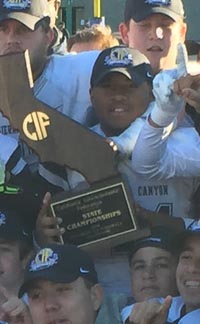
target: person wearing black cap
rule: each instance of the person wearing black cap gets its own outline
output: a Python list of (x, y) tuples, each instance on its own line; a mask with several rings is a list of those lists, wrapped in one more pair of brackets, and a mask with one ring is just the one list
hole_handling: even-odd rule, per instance
[[(152, 96), (152, 80), (151, 67), (147, 58), (137, 50), (121, 46), (117, 46), (101, 52), (94, 65), (91, 78), (91, 87), (90, 92), (92, 104), (95, 112), (99, 120), (100, 124), (95, 125), (92, 129), (102, 136), (111, 138), (116, 144), (119, 150), (124, 156), (119, 166), (119, 170), (127, 180), (130, 186), (135, 201), (144, 208), (159, 213), (159, 212), (176, 217), (176, 221), (181, 223), (184, 228), (184, 222), (177, 217), (184, 217), (186, 225), (191, 223), (193, 217), (191, 205), (191, 198), (198, 186), (192, 177), (187, 179), (182, 178), (178, 181), (174, 178), (161, 179), (155, 176), (146, 178), (144, 173), (141, 175), (134, 166), (134, 147), (140, 137), (140, 132), (146, 124), (146, 118), (151, 112), (154, 107), (160, 103), (155, 103)], [(140, 146), (138, 150), (143, 150), (143, 146)], [(144, 161), (139, 161), (142, 167)], [(182, 100), (180, 100), (180, 106), (182, 107)], [(127, 157), (132, 155), (132, 160)], [(168, 134), (169, 130), (164, 129)], [(162, 83), (160, 91), (162, 91)], [(137, 155), (139, 160), (139, 153)]]
[[(93, 261), (87, 253), (73, 245), (66, 245), (50, 244), (42, 248), (32, 257), (27, 265), (23, 283), (20, 289), (19, 294), (20, 299), (26, 293), (28, 296), (28, 304), (32, 322), (34, 324), (39, 323), (43, 324), (56, 323), (87, 324), (100, 324), (121, 323), (120, 311), (114, 312), (118, 309), (113, 308), (114, 304), (108, 304), (103, 302), (101, 287), (98, 282), (97, 272), (96, 272)], [(19, 308), (15, 307), (18, 315), (22, 312), (25, 313), (24, 309), (18, 299)], [(11, 304), (8, 309), (7, 316), (13, 307)], [(15, 305), (17, 305), (17, 300), (15, 297)], [(5, 309), (5, 303), (2, 308)], [(28, 317), (28, 313), (25, 315)]]
[(141, 51), (150, 61), (154, 74), (158, 73), (161, 70), (174, 68), (176, 64), (177, 50), (177, 45), (180, 43), (184, 43), (187, 27), (184, 21), (185, 15), (183, 5), (181, 0), (165, 0), (161, 1), (157, 0), (127, 0), (125, 5), (124, 18), (124, 22), (120, 24), (119, 28), (120, 30), (123, 42), (131, 47), (134, 47)]
[(26, 264), (31, 252), (33, 247), (31, 234), (24, 225), (23, 218), (22, 219), (23, 212), (23, 208), (14, 209), (8, 205), (6, 206), (1, 203), (0, 206), (0, 286), (3, 286), (7, 290), (9, 294), (13, 294), (17, 296), (19, 288), (23, 281), (24, 271)]
[(171, 298), (168, 296), (165, 300), (159, 299), (157, 302), (154, 300), (138, 304), (136, 309), (132, 311), (132, 313), (129, 318), (129, 322), (151, 324), (152, 322), (158, 324), (168, 323), (181, 324), (199, 324), (200, 308), (200, 251), (199, 247), (200, 241), (200, 227), (198, 221), (190, 225), (188, 229), (178, 235), (174, 243), (174, 248), (177, 250), (179, 257), (176, 273), (176, 279), (178, 290), (181, 296)]

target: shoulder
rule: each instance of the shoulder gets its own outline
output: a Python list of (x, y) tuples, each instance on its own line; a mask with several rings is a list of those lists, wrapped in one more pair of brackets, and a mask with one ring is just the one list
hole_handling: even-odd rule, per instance
[(54, 55), (50, 56), (49, 61), (42, 75), (44, 77), (51, 80), (56, 82), (60, 82), (72, 80), (78, 78), (90, 77), (94, 63), (99, 53), (98, 51), (89, 51), (91, 52), (86, 52), (78, 54), (67, 54), (62, 56), (60, 55)]

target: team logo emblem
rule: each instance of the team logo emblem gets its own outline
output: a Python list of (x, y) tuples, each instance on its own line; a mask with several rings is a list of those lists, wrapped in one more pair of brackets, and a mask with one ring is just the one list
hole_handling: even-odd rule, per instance
[(3, 0), (3, 7), (7, 8), (5, 9), (14, 10), (24, 10), (30, 8), (31, 4), (31, 0)]
[(171, 4), (171, 0), (145, 0), (145, 3), (151, 5), (169, 6)]
[(39, 141), (44, 139), (48, 136), (47, 131), (47, 126), (51, 125), (50, 124), (50, 120), (48, 115), (42, 112), (37, 111), (31, 113), (26, 116), (23, 122), (23, 130), (25, 135), (30, 139), (34, 141)]
[(126, 49), (122, 47), (123, 48), (112, 49), (110, 55), (105, 57), (104, 64), (108, 66), (112, 66), (121, 67), (131, 65), (133, 64), (133, 60), (132, 56)]
[(52, 249), (48, 248), (44, 248), (38, 252), (35, 258), (31, 263), (30, 267), (30, 271), (32, 271), (32, 272), (41, 270), (46, 269), (53, 266), (54, 265), (58, 262), (58, 257), (57, 253), (54, 253)]
[(0, 226), (5, 224), (6, 222), (6, 216), (2, 213), (0, 211)]

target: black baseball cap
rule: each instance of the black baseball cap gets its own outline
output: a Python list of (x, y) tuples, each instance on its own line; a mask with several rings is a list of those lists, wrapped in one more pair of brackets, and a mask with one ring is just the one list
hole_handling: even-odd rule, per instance
[(167, 227), (163, 226), (156, 226), (151, 228), (151, 235), (147, 237), (141, 238), (132, 242), (132, 243), (129, 249), (129, 260), (130, 262), (133, 256), (140, 248), (149, 247), (157, 247), (161, 249), (165, 250), (173, 254), (176, 254), (176, 250), (174, 246), (174, 240), (176, 235), (177, 234)]
[(194, 221), (194, 222), (190, 224), (187, 228), (178, 235), (176, 239), (176, 245), (178, 249), (178, 252), (181, 253), (181, 252), (184, 247), (184, 245), (187, 240), (188, 239), (192, 237), (200, 237), (200, 221)]
[(52, 281), (56, 283), (70, 283), (81, 277), (86, 279), (95, 285), (98, 281), (97, 273), (95, 269), (94, 263), (92, 259), (88, 254), (88, 253), (73, 245), (48, 244), (43, 248), (37, 252), (29, 262), (27, 266), (25, 271), (24, 282), (20, 289), (19, 293), (19, 297), (23, 296), (27, 291), (30, 286), (32, 281), (36, 279), (42, 279)]
[(30, 244), (31, 246), (32, 242), (32, 233), (26, 227), (23, 220), (21, 211), (16, 209), (14, 209), (7, 207), (2, 207), (0, 203), (0, 240), (13, 241), (24, 241)]
[(175, 21), (176, 21), (181, 18), (184, 19), (184, 11), (183, 4), (181, 0), (126, 0), (124, 15), (124, 21), (126, 22), (130, 20), (132, 18), (135, 22), (139, 22), (145, 19), (151, 15), (157, 13), (165, 15), (171, 18)]
[(200, 40), (186, 40), (185, 42), (186, 48), (188, 52), (189, 55), (197, 55), (199, 53), (200, 49)]
[(148, 81), (152, 81), (152, 73), (150, 64), (147, 58), (140, 52), (136, 49), (120, 45), (121, 46), (116, 46), (106, 49), (101, 52), (97, 58), (93, 67), (91, 78), (91, 87), (98, 86), (102, 79), (109, 74), (114, 72), (118, 72), (126, 76), (139, 86), (143, 82)]
[(32, 30), (36, 29), (35, 28), (36, 23), (45, 18), (46, 18), (50, 24), (50, 20), (49, 7), (47, 0), (19, 0), (15, 1), (11, 0), (0, 0), (0, 22), (4, 20), (10, 19), (14, 19), (20, 22), (25, 25)]

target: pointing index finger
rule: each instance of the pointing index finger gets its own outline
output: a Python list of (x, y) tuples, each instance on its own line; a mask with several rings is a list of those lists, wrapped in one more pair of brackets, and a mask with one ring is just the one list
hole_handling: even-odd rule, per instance
[(188, 74), (188, 56), (186, 48), (184, 44), (180, 43), (178, 45), (177, 62), (177, 66), (178, 78), (185, 76)]

